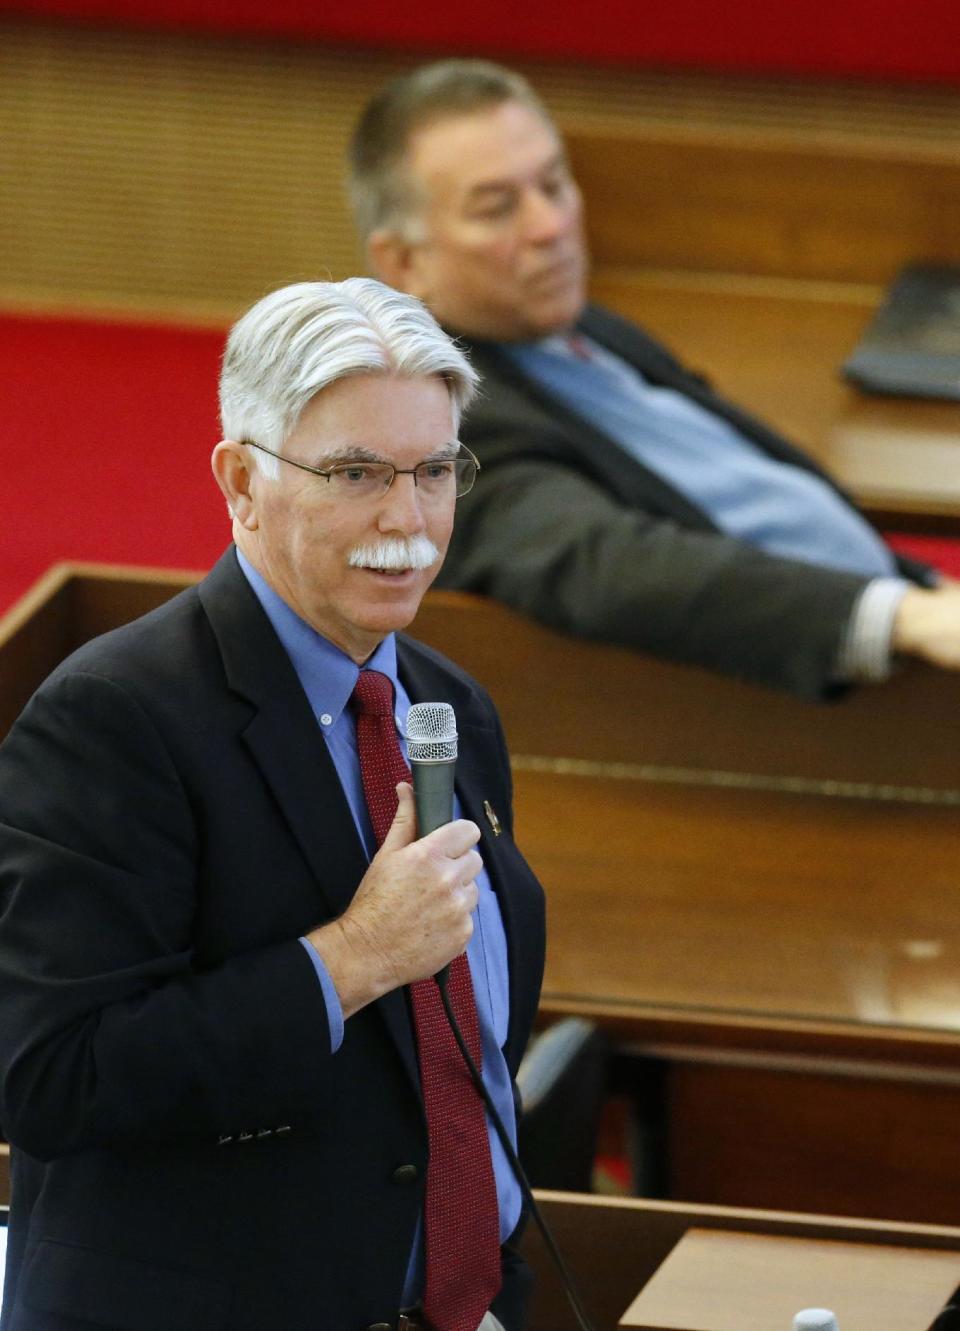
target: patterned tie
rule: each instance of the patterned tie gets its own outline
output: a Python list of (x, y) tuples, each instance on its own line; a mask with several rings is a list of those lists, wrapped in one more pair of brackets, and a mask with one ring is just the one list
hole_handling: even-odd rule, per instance
[[(429, 1144), (429, 1154), (424, 1213), (426, 1260), (423, 1312), (434, 1331), (475, 1331), (501, 1285), (498, 1202), (483, 1106), (450, 1031), (435, 982), (429, 978), (410, 985)], [(356, 716), (357, 740), (363, 786), (376, 840), (381, 845), (397, 810), (396, 783), (412, 779), (399, 744), (393, 716), (393, 685), (386, 675), (366, 669), (360, 673), (352, 698)], [(447, 992), (466, 1044), (478, 1068), (481, 1063), (480, 1031), (467, 955), (462, 954), (450, 964)]]

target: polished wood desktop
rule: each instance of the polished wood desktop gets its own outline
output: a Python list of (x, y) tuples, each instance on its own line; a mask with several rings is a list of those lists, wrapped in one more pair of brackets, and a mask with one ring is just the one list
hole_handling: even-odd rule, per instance
[[(580, 1013), (597, 1020), (655, 1081), (662, 1119), (663, 1186), (668, 1196), (932, 1221), (954, 1219), (960, 1187), (956, 1124), (960, 1119), (960, 747), (955, 743), (960, 677), (917, 666), (880, 688), (853, 690), (841, 702), (817, 706), (732, 681), (555, 634), (481, 598), (435, 592), (425, 602), (413, 632), (454, 657), (492, 690), (513, 751), (517, 837), (548, 890), (549, 944), (542, 1019)], [(42, 676), (77, 643), (164, 600), (194, 576), (66, 566), (0, 624), (0, 732)]]
[[(819, 1284), (815, 1250), (826, 1244), (850, 1246), (870, 1263), (871, 1254), (886, 1257), (884, 1280), (895, 1284), (900, 1266), (915, 1277), (918, 1259), (933, 1276), (932, 1300), (924, 1292), (924, 1308), (960, 1283), (960, 1228), (830, 1217), (822, 1215), (594, 1196), (540, 1191), (539, 1204), (572, 1271), (587, 1311), (598, 1331), (609, 1331), (626, 1324), (639, 1292), (682, 1252), (692, 1234), (714, 1239), (716, 1246), (742, 1235), (761, 1243), (809, 1246), (814, 1258), (808, 1263), (791, 1255), (785, 1262), (805, 1295), (792, 1311), (817, 1304)], [(522, 1242), (537, 1277), (528, 1331), (556, 1331), (576, 1325), (536, 1227), (530, 1224)], [(727, 1294), (737, 1290), (735, 1270), (721, 1271), (713, 1306), (713, 1321), (698, 1319), (697, 1331), (722, 1327), (724, 1331), (744, 1331), (756, 1323), (716, 1320)], [(871, 1295), (855, 1308), (859, 1321), (840, 1320), (841, 1331), (875, 1331), (863, 1313), (870, 1313)], [(764, 1282), (771, 1298), (776, 1298), (778, 1259), (770, 1260)], [(919, 1321), (903, 1320), (896, 1331), (928, 1331), (922, 1307)], [(791, 1317), (770, 1320), (762, 1331), (790, 1331)], [(691, 1264), (694, 1278), (706, 1282), (710, 1277), (698, 1260)], [(706, 1285), (704, 1307), (710, 1309), (710, 1285)]]
[(773, 1328), (791, 1329), (795, 1313), (812, 1305), (832, 1311), (843, 1331), (927, 1331), (951, 1299), (960, 1271), (957, 1254), (935, 1250), (902, 1248), (892, 1244), (866, 1244), (834, 1238), (770, 1236), (741, 1231), (720, 1232), (692, 1227), (624, 1313), (619, 1325), (639, 1331), (769, 1331)]

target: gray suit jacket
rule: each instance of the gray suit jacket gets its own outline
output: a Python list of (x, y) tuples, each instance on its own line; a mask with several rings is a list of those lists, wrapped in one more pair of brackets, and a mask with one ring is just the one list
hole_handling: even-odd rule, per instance
[[(486, 593), (552, 626), (577, 635), (615, 643), (815, 698), (829, 696), (842, 636), (865, 578), (767, 554), (719, 531), (706, 513), (521, 371), (496, 343), (466, 344), (483, 381), (481, 398), (467, 412), (460, 437), (478, 456), (483, 467), (473, 492), (461, 501), (453, 543), (440, 578), (440, 585)], [(637, 327), (597, 307), (589, 307), (579, 329), (641, 370), (653, 382), (675, 388), (731, 423), (769, 455), (825, 476), (812, 460), (766, 426), (730, 404)], [(923, 566), (900, 560), (903, 575), (923, 582), (930, 574)]]

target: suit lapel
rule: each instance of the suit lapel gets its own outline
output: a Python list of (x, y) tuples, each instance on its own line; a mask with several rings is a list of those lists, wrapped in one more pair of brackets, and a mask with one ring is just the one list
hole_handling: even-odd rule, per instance
[[(599, 429), (587, 418), (561, 402), (545, 387), (522, 371), (513, 360), (494, 344), (481, 344), (475, 348), (468, 347), (472, 362), (484, 381), (496, 384), (498, 393), (505, 387), (515, 395), (515, 402), (503, 400), (499, 404), (510, 419), (529, 419), (531, 402), (547, 419), (535, 422), (543, 427), (544, 446), (531, 448), (530, 457), (565, 461), (576, 470), (592, 476), (628, 503), (637, 504), (681, 522), (695, 530), (716, 530), (715, 525), (703, 511)], [(512, 452), (510, 460), (516, 460), (518, 453)]]
[[(201, 599), (218, 641), (230, 689), (253, 705), (251, 715), (241, 727), (241, 737), (256, 762), (310, 868), (328, 915), (337, 916), (347, 908), (367, 867), (366, 857), (334, 764), (292, 664), (237, 563), (231, 547), (200, 586)], [(408, 1072), (419, 1093), (419, 1070), (404, 992), (394, 990), (375, 1004), (386, 1022)]]
[(292, 664), (237, 563), (232, 547), (200, 586), (201, 599), (216, 636), (230, 689), (252, 706), (240, 733), (309, 865), (329, 914), (339, 914), (346, 908), (365, 869), (365, 855), (358, 836), (344, 832), (353, 828), (352, 817), (332, 760)]

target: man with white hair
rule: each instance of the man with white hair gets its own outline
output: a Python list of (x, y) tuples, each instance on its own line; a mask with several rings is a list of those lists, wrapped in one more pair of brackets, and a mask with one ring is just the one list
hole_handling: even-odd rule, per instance
[[(492, 1102), (515, 1136), (514, 1076), (533, 1021), (543, 964), (543, 894), (513, 842), (509, 767), (498, 719), (485, 692), (447, 660), (396, 633), (411, 621), (449, 543), (457, 498), (471, 488), (477, 463), (456, 441), (460, 413), (476, 384), (468, 362), (419, 303), (367, 279), (290, 286), (259, 301), (230, 332), (220, 383), (223, 432), (211, 464), (232, 516), (234, 543), (205, 580), (148, 616), (81, 647), (38, 689), (0, 751), (0, 1116), (12, 1149), (13, 1187), (3, 1331), (70, 1331), (79, 1326), (209, 1331), (315, 1331), (326, 1328), (514, 1331), (522, 1326), (527, 1273), (509, 1241), (521, 1218), (521, 1195), (448, 1026), (436, 974), (450, 967), (445, 993)], [(408, 706), (425, 698), (454, 706), (460, 743), (453, 821), (419, 837), (402, 740)]]

